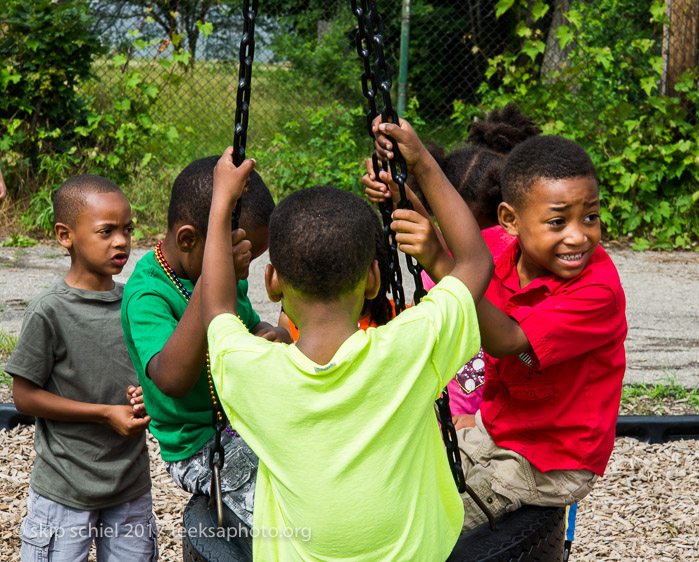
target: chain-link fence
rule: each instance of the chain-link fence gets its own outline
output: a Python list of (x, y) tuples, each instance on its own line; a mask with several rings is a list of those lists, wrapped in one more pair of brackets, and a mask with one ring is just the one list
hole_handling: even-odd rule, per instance
[[(165, 159), (180, 166), (197, 157), (220, 152), (222, 147), (232, 143), (238, 70), (237, 53), (242, 28), (241, 0), (184, 0), (129, 2), (114, 0), (93, 3), (95, 23), (109, 49), (128, 53), (128, 62), (116, 67), (109, 56), (95, 61), (96, 92), (106, 94), (120, 73), (135, 67), (159, 88), (153, 107), (153, 117), (175, 127), (180, 135), (177, 148)], [(495, 16), (503, 3), (492, 0), (378, 0), (386, 30), (386, 53), (391, 66), (396, 91), (401, 60), (401, 39), (407, 46), (407, 87), (408, 111), (425, 121), (425, 134), (446, 145), (459, 142), (463, 129), (454, 128), (451, 119), (455, 100), (477, 105), (480, 85), (487, 80), (488, 61), (506, 51), (520, 48), (527, 37), (524, 28), (537, 29), (543, 45), (538, 54), (542, 77), (565, 64), (574, 40), (562, 48), (558, 30), (566, 24), (566, 11), (588, 0), (560, 0), (519, 2), (500, 17)], [(248, 141), (248, 146), (268, 147), (289, 122), (307, 118), (306, 110), (338, 101), (345, 107), (363, 107), (360, 77), (361, 64), (354, 49), (354, 27), (349, 0), (319, 0), (300, 3), (287, 0), (259, 1)], [(649, 2), (626, 2), (629, 7), (618, 28), (604, 31), (610, 34), (621, 34), (653, 40), (653, 50), (665, 60), (663, 91), (670, 93), (679, 73), (697, 65), (699, 0), (666, 0), (673, 28), (655, 29), (649, 22)], [(179, 49), (180, 65), (170, 64)]]

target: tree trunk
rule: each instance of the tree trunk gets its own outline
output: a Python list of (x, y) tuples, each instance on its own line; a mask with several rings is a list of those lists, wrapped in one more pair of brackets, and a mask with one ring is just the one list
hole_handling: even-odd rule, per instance
[(547, 41), (541, 68), (541, 75), (542, 79), (546, 79), (550, 73), (563, 67), (574, 41), (562, 50), (557, 35), (558, 28), (563, 24), (563, 14), (570, 9), (571, 0), (562, 0), (556, 3), (555, 10), (547, 38)]
[(664, 69), (661, 89), (664, 94), (670, 96), (675, 95), (674, 87), (683, 72), (696, 66), (698, 62), (699, 40), (699, 0), (666, 0), (670, 22), (670, 26), (665, 26), (663, 40), (663, 51)]

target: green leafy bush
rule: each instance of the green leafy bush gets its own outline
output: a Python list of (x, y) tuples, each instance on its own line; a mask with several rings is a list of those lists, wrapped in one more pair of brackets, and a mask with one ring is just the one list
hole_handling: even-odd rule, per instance
[[(8, 184), (16, 199), (30, 198), (21, 220), (26, 229), (51, 232), (53, 224), (52, 201), (56, 190), (67, 177), (82, 173), (102, 174), (124, 187), (137, 179), (151, 185), (163, 174), (163, 165), (154, 155), (167, 154), (181, 134), (174, 126), (165, 125), (154, 117), (154, 102), (162, 92), (163, 87), (177, 86), (189, 60), (189, 53), (181, 48), (153, 63), (166, 69), (167, 81), (157, 84), (143, 65), (129, 60), (126, 54), (117, 52), (108, 57), (116, 70), (107, 82), (97, 80), (90, 75), (93, 58), (104, 53), (104, 48), (90, 30), (89, 5), (82, 0), (60, 3), (44, 0), (29, 3), (13, 0), (0, 4), (6, 26), (0, 26), (0, 50), (8, 61), (0, 70), (0, 82), (4, 95), (0, 97), (0, 148), (8, 175)], [(138, 32), (130, 32), (130, 41), (139, 49), (145, 45)], [(151, 215), (139, 190), (135, 208)], [(156, 193), (149, 191), (150, 199), (160, 200)]]
[(305, 110), (305, 119), (289, 119), (272, 141), (272, 148), (267, 152), (268, 158), (260, 159), (260, 172), (278, 199), (295, 190), (315, 185), (330, 185), (360, 194), (364, 194), (359, 181), (362, 174), (363, 159), (369, 154), (370, 142), (368, 135), (363, 136), (358, 132), (366, 130), (364, 111), (360, 108), (349, 109), (337, 102), (326, 107)]
[(86, 123), (89, 110), (78, 92), (79, 82), (89, 76), (93, 57), (102, 50), (98, 37), (91, 32), (86, 2), (82, 0), (57, 3), (50, 0), (37, 0), (30, 2), (19, 0), (6, 0), (0, 4), (0, 58), (4, 61), (0, 67), (0, 152), (12, 173), (8, 185), (18, 196), (30, 192), (40, 176), (38, 169), (41, 155), (65, 152), (71, 148), (76, 128)]
[[(699, 104), (696, 69), (686, 72), (674, 89), (683, 97), (662, 96), (659, 90), (663, 68), (659, 43), (655, 37), (667, 22), (664, 2), (653, 2), (645, 19), (652, 24), (630, 30), (629, 20), (641, 21), (637, 4), (630, 0), (606, 0), (577, 4), (565, 14), (563, 24), (555, 32), (562, 52), (566, 53), (564, 63), (543, 75), (540, 69), (547, 42), (535, 23), (547, 10), (545, 3), (521, 1), (535, 6), (531, 26), (522, 22), (516, 30), (522, 41), (519, 48), (490, 59), (486, 82), (480, 86), (484, 110), (500, 107), (511, 101), (516, 102), (542, 126), (546, 134), (559, 134), (576, 141), (585, 147), (597, 167), (603, 205), (602, 216), (609, 238), (632, 237), (636, 249), (658, 248), (665, 249), (695, 247), (699, 238), (699, 126), (688, 111)], [(469, 121), (474, 108), (462, 103), (455, 105), (454, 120), (465, 125)], [(497, 5), (503, 13), (516, 4), (511, 0), (501, 0)]]

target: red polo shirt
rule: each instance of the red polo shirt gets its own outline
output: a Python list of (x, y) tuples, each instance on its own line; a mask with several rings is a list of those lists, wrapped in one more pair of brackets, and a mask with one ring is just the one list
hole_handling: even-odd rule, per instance
[(519, 246), (516, 241), (495, 258), (495, 273), (486, 294), (490, 301), (520, 324), (533, 349), (529, 354), (498, 359), (489, 358), (481, 412), (484, 425), (497, 445), (520, 453), (540, 471), (559, 469), (588, 469), (602, 476), (613, 448), (625, 363), (624, 341), (626, 336), (625, 297), (616, 268), (605, 251), (599, 246), (581, 274), (569, 281), (552, 275), (536, 279), (525, 288), (521, 289), (516, 269)]

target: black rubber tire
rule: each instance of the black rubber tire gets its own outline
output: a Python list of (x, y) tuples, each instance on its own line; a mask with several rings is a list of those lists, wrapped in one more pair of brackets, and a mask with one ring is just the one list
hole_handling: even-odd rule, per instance
[(183, 562), (252, 562), (252, 537), (246, 530), (241, 534), (240, 529), (247, 529), (244, 523), (229, 509), (224, 505), (224, 513), (223, 530), (218, 530), (217, 525), (215, 508), (208, 508), (208, 496), (198, 495), (193, 495), (186, 507), (183, 516)]
[[(461, 537), (448, 560), (452, 562), (483, 561), (543, 561), (558, 562), (562, 561), (565, 536), (565, 509), (527, 506), (507, 515), (497, 522), (498, 531), (492, 532), (486, 523)], [(183, 562), (252, 562), (252, 540), (249, 535), (242, 538), (237, 530), (242, 524), (238, 518), (224, 506), (224, 527), (232, 529), (230, 541), (222, 537), (227, 531), (221, 531), (216, 537), (215, 509), (208, 507), (208, 497), (194, 494), (184, 510)]]
[(492, 562), (519, 561), (536, 561), (559, 562), (563, 559), (565, 536), (565, 508), (526, 506), (506, 515), (496, 522), (497, 531), (491, 531), (487, 523), (460, 537), (447, 562), (487, 561)]
[(29, 425), (33, 424), (35, 420), (34, 417), (20, 412), (15, 408), (14, 403), (0, 403), (0, 429), (10, 430), (16, 426), (22, 424)]

